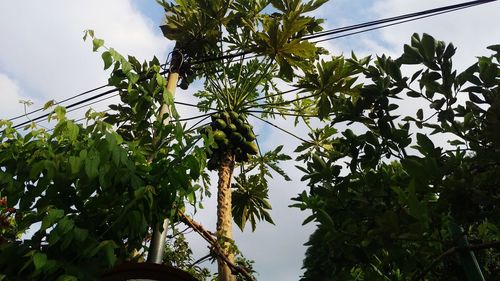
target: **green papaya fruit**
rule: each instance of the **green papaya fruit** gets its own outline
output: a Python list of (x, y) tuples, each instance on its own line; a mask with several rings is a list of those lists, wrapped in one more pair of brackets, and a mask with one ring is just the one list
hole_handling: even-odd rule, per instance
[(240, 128), (244, 125), (245, 125), (244, 121), (243, 123), (241, 119), (234, 119), (233, 118), (232, 123), (235, 124), (238, 129), (239, 132), (239, 128)]
[(240, 133), (236, 132), (232, 132), (229, 137), (231, 141), (231, 143), (235, 145), (236, 146), (241, 146), (245, 139), (244, 138)]
[(228, 147), (230, 143), (229, 139), (225, 138), (224, 138), (220, 140), (217, 140), (216, 142), (220, 149), (221, 148), (223, 149)]
[(239, 147), (236, 147), (234, 151), (235, 153), (235, 161), (238, 162), (242, 162), (243, 154), (244, 154), (243, 150)]
[(227, 137), (225, 133), (223, 131), (219, 130), (215, 130), (213, 133), (214, 140), (218, 142), (221, 141), (223, 141), (223, 139), (227, 139)]
[(229, 111), (229, 114), (232, 120), (234, 120), (238, 119), (239, 115), (237, 112), (233, 111)]
[(237, 131), (237, 128), (235, 124), (230, 124), (229, 123), (228, 128), (231, 132), (233, 132)]
[(230, 121), (231, 117), (229, 113), (226, 111), (225, 111), (221, 113), (221, 118), (225, 119), (223, 120), (227, 122)]
[(247, 135), (248, 132), (253, 130), (251, 128), (248, 124), (242, 124), (238, 129), (239, 132), (243, 135)]
[(227, 123), (222, 119), (216, 119), (214, 122), (214, 126), (218, 129), (222, 130), (226, 128), (227, 127)]
[(220, 119), (221, 117), (219, 113), (215, 113), (211, 115), (211, 120), (215, 122), (215, 120)]
[(243, 146), (243, 150), (247, 153), (251, 155), (255, 155), (258, 154), (258, 147), (256, 143), (251, 141), (245, 141)]
[(249, 133), (248, 131), (246, 135), (245, 136), (246, 140), (249, 141), (254, 141), (256, 139), (256, 135), (251, 131)]

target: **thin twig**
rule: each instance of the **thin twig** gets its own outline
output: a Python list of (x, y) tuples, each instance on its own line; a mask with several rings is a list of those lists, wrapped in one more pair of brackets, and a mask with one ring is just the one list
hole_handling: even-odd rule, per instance
[(472, 251), (477, 250), (493, 248), (500, 248), (500, 241), (495, 241), (493, 242), (486, 243), (480, 244), (476, 244), (470, 245), (466, 247), (453, 247), (444, 252), (437, 257), (419, 274), (415, 276), (412, 280), (416, 281), (419, 280), (423, 280), (423, 279), (432, 268), (440, 261), (446, 257), (458, 251), (463, 250), (468, 250)]
[(199, 263), (203, 262), (203, 261), (212, 256), (212, 253), (210, 253), (200, 258), (191, 264), (190, 267), (192, 267)]
[(226, 255), (224, 251), (220, 245), (217, 241), (213, 234), (203, 228), (203, 226), (185, 215), (184, 213), (178, 211), (178, 215), (179, 215), (182, 222), (189, 226), (207, 241), (214, 249), (216, 254), (230, 267), (233, 272), (239, 273), (244, 276), (246, 280), (251, 281), (256, 281), (251, 274), (250, 274), (242, 267), (231, 262)]

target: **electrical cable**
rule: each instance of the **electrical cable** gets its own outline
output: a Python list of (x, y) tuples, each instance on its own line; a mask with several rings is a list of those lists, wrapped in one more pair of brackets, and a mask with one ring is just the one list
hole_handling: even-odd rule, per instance
[[(406, 19), (419, 16), (420, 17), (424, 15), (432, 16), (463, 9), (468, 8), (497, 1), (498, 0), (478, 0), (452, 5), (421, 11), (383, 19), (353, 25), (319, 32), (315, 34), (296, 37), (294, 39), (300, 39), (300, 41), (307, 40), (354, 30), (366, 27), (368, 27), (397, 20)], [(218, 56), (203, 58), (197, 61), (191, 63), (192, 65), (237, 57), (253, 53), (251, 50), (243, 50), (235, 53)], [(255, 56), (263, 56), (259, 54)]]
[[(371, 28), (319, 40), (313, 42), (317, 43), (340, 38), (399, 24), (415, 20), (438, 15), (471, 7), (497, 1), (498, 0), (479, 0), (477, 1), (473, 1), (426, 10), (419, 12), (407, 14), (395, 17), (387, 18), (354, 25), (320, 32), (310, 35), (299, 37), (301, 41), (318, 38), (353, 30), (372, 26), (393, 21), (399, 21), (393, 23)], [(202, 58), (198, 61), (190, 63), (192, 65), (199, 64), (219, 60), (227, 59), (245, 55), (252, 53), (252, 51), (248, 50), (231, 54), (227, 54), (222, 56)], [(113, 89), (67, 106), (66, 108), (70, 108), (117, 91), (119, 89)], [(95, 88), (66, 99), (55, 104), (60, 104), (103, 88), (110, 85), (104, 85), (99, 87)], [(18, 128), (28, 124), (42, 119), (48, 117), (49, 113), (36, 117), (28, 121), (13, 126), (13, 128)], [(9, 119), (11, 121), (18, 119), (39, 111), (43, 110), (43, 108), (38, 109)], [(168, 68), (160, 73), (163, 75), (168, 73)], [(261, 55), (258, 54), (248, 57), (253, 58)], [(407, 20), (400, 21), (405, 18)]]
[[(59, 102), (54, 103), (54, 105), (58, 105), (65, 102), (69, 101), (84, 95), (91, 93), (109, 86), (109, 85), (106, 84), (81, 93), (74, 96), (72, 96), (63, 100)], [(45, 109), (42, 107), (37, 109), (15, 117), (9, 119), (9, 121), (13, 121), (24, 117), (43, 110)]]
[[(102, 85), (92, 89), (83, 92), (73, 96), (67, 98), (58, 102), (56, 102), (52, 105), (58, 105), (88, 94), (107, 87), (112, 87), (108, 84), (104, 85)], [(44, 106), (34, 110), (8, 119), (9, 121), (13, 121), (27, 116), (40, 111), (44, 110)], [(165, 70), (159, 73), (161, 75), (167, 74), (169, 69), (165, 67), (168, 66), (168, 62), (164, 64), (160, 65), (160, 67)]]
[[(338, 39), (350, 36), (367, 32), (375, 30), (400, 24), (417, 20), (430, 17), (437, 15), (438, 14), (435, 14), (431, 15), (427, 15), (398, 22), (396, 22), (379, 26), (366, 29), (349, 33), (330, 37), (323, 39), (314, 41), (310, 41), (315, 44), (319, 43), (336, 39)], [(439, 13), (439, 14), (443, 14), (451, 11), (448, 11)]]
[(307, 35), (299, 37), (301, 41), (306, 40), (314, 39), (320, 37), (336, 34), (357, 29), (396, 21), (405, 19), (418, 17), (417, 19), (424, 15), (433, 16), (468, 8), (475, 6), (497, 1), (498, 0), (477, 0), (453, 5), (445, 6), (437, 8), (430, 9), (418, 12), (411, 13), (398, 16), (381, 19), (353, 25), (319, 32), (311, 35)]
[[(111, 93), (113, 93), (119, 91), (119, 89), (115, 88), (96, 95), (66, 106), (66, 109), (70, 109), (87, 102), (102, 97)], [(28, 121), (23, 122), (19, 124), (12, 126), (14, 128), (19, 128), (29, 124), (33, 122), (41, 120), (48, 117), (51, 113), (48, 113), (41, 115), (32, 119)]]

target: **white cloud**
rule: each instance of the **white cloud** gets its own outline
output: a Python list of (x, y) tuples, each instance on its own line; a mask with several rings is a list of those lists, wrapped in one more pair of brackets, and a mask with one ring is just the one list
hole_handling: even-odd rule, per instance
[(7, 75), (0, 73), (0, 96), (2, 100), (0, 104), (0, 112), (2, 112), (2, 115), (8, 116), (12, 116), (22, 114), (23, 110), (23, 105), (18, 101), (23, 100), (28, 100), (21, 96), (20, 90), (17, 82), (8, 77)]
[[(165, 59), (167, 52), (173, 45), (156, 32), (157, 24), (141, 15), (128, 1), (117, 0), (103, 1), (94, 0), (88, 1), (35, 1), (8, 1), (2, 4), (2, 17), (0, 17), (0, 44), (2, 48), (0, 55), (0, 71), (5, 72), (18, 81), (20, 89), (32, 98), (42, 101), (53, 99), (59, 100), (106, 83), (107, 75), (102, 69), (103, 65), (99, 54), (91, 51), (91, 42), (83, 42), (82, 38), (84, 29), (94, 29), (97, 37), (105, 39), (106, 45), (115, 48), (124, 55), (129, 54), (134, 55), (141, 60), (157, 55), (161, 59)], [(43, 105), (38, 103), (35, 107)]]
[[(500, 11), (500, 3), (494, 2), (486, 4), (444, 14), (433, 17), (382, 29), (380, 32), (380, 41), (384, 42), (398, 54), (402, 53), (403, 45), (409, 43), (411, 35), (415, 32), (420, 34), (427, 33), (439, 40), (447, 42), (452, 42), (458, 48), (454, 61), (456, 67), (462, 69), (473, 63), (477, 55), (485, 55), (489, 53), (486, 49), (487, 46), (499, 43), (500, 31), (496, 26), (498, 25), (498, 15)], [(431, 0), (409, 0), (405, 1), (391, 0), (376, 1), (371, 10), (381, 18), (395, 16), (424, 10), (433, 8), (462, 3), (463, 1), (453, 1), (449, 0), (436, 2)]]

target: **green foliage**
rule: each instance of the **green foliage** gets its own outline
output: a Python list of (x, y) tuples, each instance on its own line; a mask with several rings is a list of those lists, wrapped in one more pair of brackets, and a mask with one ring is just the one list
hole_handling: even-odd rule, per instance
[[(325, 106), (322, 116), (331, 115), (332, 124), (310, 133), (310, 141), (297, 148), (304, 165), (299, 166), (311, 190), (297, 196), (294, 206), (313, 213), (305, 222), (317, 221), (318, 227), (309, 240), (304, 265), (306, 270), (301, 280), (408, 280), (424, 273), (423, 280), (463, 280), (464, 270), (456, 254), (443, 257), (429, 268), (430, 272), (422, 272), (442, 253), (457, 245), (448, 229), (453, 224), (462, 225), (470, 244), (481, 244), (500, 240), (498, 206), (500, 159), (498, 131), (500, 89), (499, 52), (495, 46), (489, 47), (496, 53), (490, 57), (479, 57), (477, 62), (461, 73), (453, 69), (451, 60), (456, 48), (425, 34), (421, 36), (414, 34), (410, 45), (405, 45), (403, 55), (395, 60), (385, 56), (374, 59), (359, 59), (354, 56), (350, 59), (334, 58), (331, 64), (345, 64), (350, 70), (345, 75), (360, 73), (370, 80), (363, 85), (349, 86), (348, 92), (337, 89), (329, 107)], [(486, 279), (495, 279), (500, 269), (499, 254), (494, 248), (475, 252)], [(309, 91), (320, 91), (318, 77), (322, 77), (321, 68), (317, 67), (317, 74), (307, 74), (301, 84)], [(401, 68), (414, 63), (419, 69), (410, 77), (403, 76)], [(411, 112), (398, 110), (402, 99), (411, 101), (414, 107)], [(321, 109), (322, 101), (316, 105)]]
[[(194, 184), (204, 169), (204, 151), (193, 146), (197, 140), (174, 119), (165, 126), (162, 122), (167, 116), (158, 116), (159, 108), (166, 99), (175, 119), (175, 112), (172, 101), (165, 90), (165, 79), (160, 73), (160, 65), (157, 59), (140, 64), (134, 57), (125, 58), (112, 49), (107, 49), (102, 56), (106, 68), (114, 66), (108, 83), (120, 90), (121, 105), (110, 105), (112, 111), (108, 113), (87, 112), (86, 126), (66, 118), (64, 107), (55, 107), (48, 118), (56, 122), (54, 129), (49, 131), (30, 125), (25, 132), (17, 132), (9, 121), (1, 121), (0, 144), (0, 195), (6, 199), (8, 208), (17, 208), (12, 223), (15, 232), (8, 235), (2, 230), (2, 240), (0, 244), (0, 270), (7, 280), (95, 280), (104, 271), (121, 262), (143, 260), (139, 252), (144, 252), (144, 239), (148, 235), (150, 226), (169, 218), (174, 218), (178, 208), (183, 208), (185, 199), (196, 197), (199, 186)], [(86, 31), (86, 37), (92, 38), (94, 51), (104, 48), (104, 41), (95, 38), (92, 31)], [(20, 235), (29, 229), (32, 234), (28, 239), (21, 239)]]
[(175, 227), (172, 236), (168, 239), (166, 244), (164, 258), (163, 263), (184, 270), (188, 272), (192, 275), (199, 280), (207, 280), (211, 275), (207, 268), (200, 267), (196, 263), (197, 261), (193, 260), (192, 251), (189, 245), (184, 236), (183, 232), (179, 232)]
[[(182, 53), (184, 60), (200, 61), (198, 75), (204, 79), (204, 89), (194, 95), (199, 99), (198, 106), (204, 112), (214, 111), (213, 122), (202, 131), (206, 149), (210, 158), (206, 166), (211, 170), (219, 170), (224, 155), (228, 153), (235, 156), (236, 162), (243, 163), (235, 185), (233, 202), (238, 205), (233, 207), (234, 219), (242, 230), (248, 220), (255, 230), (256, 220), (264, 219), (272, 223), (268, 210), (271, 208), (267, 201), (269, 168), (289, 179), (277, 165), (277, 160), (287, 160), (286, 156), (278, 156), (280, 149), (261, 155), (253, 131), (244, 129), (253, 113), (257, 113), (266, 118), (287, 113), (292, 105), (288, 104), (277, 107), (267, 104), (284, 102), (283, 97), (277, 93), (276, 80), (281, 79), (290, 82), (297, 77), (296, 70), (311, 71), (313, 62), (324, 51), (301, 37), (322, 30), (321, 25), (322, 21), (306, 14), (319, 8), (325, 1), (310, 1), (306, 2), (291, 0), (270, 1), (256, 0), (229, 1), (225, 0), (209, 1), (190, 0), (188, 1), (160, 2), (166, 11), (166, 23), (163, 27), (164, 34), (168, 39), (176, 40), (177, 46)], [(225, 113), (233, 112), (241, 117), (241, 122), (235, 122), (237, 118), (225, 118)], [(254, 53), (263, 58), (245, 59), (245, 54)], [(244, 174), (260, 166), (260, 172), (250, 175)], [(224, 56), (224, 59), (206, 60), (206, 56), (213, 57)], [(243, 54), (239, 57), (227, 56), (227, 52)], [(263, 108), (255, 112), (254, 108)]]

